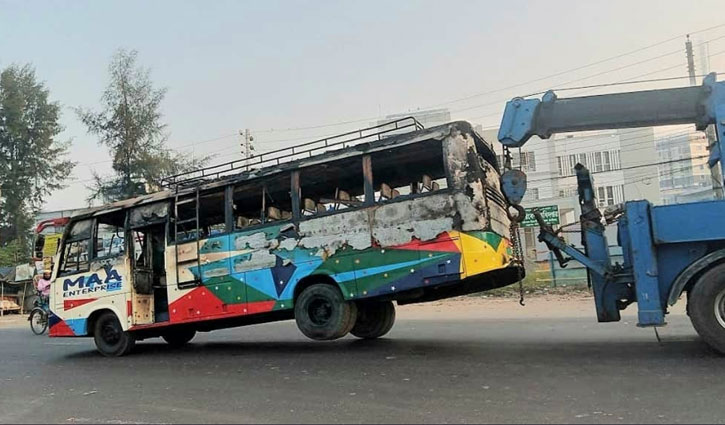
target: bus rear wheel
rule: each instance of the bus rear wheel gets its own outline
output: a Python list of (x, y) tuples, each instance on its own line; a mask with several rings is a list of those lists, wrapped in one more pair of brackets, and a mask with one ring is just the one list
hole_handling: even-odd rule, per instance
[(390, 300), (385, 302), (377, 302), (365, 303), (358, 305), (358, 316), (355, 324), (351, 331), (354, 336), (365, 339), (372, 339), (380, 337), (388, 333), (391, 329), (395, 321), (395, 307)]
[(122, 356), (130, 352), (133, 348), (135, 344), (135, 339), (133, 335), (128, 332), (123, 330), (119, 321), (114, 313), (110, 312), (104, 312), (98, 318), (95, 323), (94, 330), (94, 341), (98, 351), (103, 355), (109, 357), (115, 357)]
[(192, 329), (178, 329), (163, 334), (162, 337), (170, 346), (175, 347), (180, 347), (186, 344), (192, 340), (196, 334), (196, 330)]
[(700, 277), (688, 294), (688, 309), (691, 321), (696, 331), (706, 343), (721, 354), (725, 354), (725, 263), (713, 267)]
[(301, 332), (309, 338), (316, 340), (333, 340), (345, 336), (350, 330), (355, 322), (357, 315), (357, 309), (354, 303), (345, 301), (340, 291), (337, 287), (327, 284), (314, 284), (304, 289), (295, 302), (294, 312), (297, 325)]

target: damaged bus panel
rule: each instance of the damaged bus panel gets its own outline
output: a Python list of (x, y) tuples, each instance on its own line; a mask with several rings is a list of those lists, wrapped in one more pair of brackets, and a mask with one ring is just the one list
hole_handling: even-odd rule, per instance
[(173, 345), (188, 342), (197, 331), (294, 318), (303, 334), (317, 340), (336, 339), (349, 333), (362, 338), (376, 338), (390, 331), (395, 317), (393, 302), (401, 304), (429, 301), (492, 289), (514, 283), (524, 275), (520, 261), (513, 256), (506, 200), (501, 192), (499, 167), (493, 149), (464, 121), (426, 129), (411, 118), (352, 133), (261, 155), (256, 164), (234, 162), (168, 178), (167, 190), (87, 211), (73, 218), (65, 234), (54, 274), (50, 336), (92, 336), (103, 355), (121, 355), (129, 351), (136, 340), (161, 336)]

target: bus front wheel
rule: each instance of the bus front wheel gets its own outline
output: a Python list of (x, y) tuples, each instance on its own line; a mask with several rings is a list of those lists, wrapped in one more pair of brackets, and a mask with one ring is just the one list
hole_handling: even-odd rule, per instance
[(700, 277), (688, 294), (688, 311), (694, 328), (705, 342), (721, 354), (725, 354), (725, 264), (721, 264), (711, 268)]
[(358, 307), (358, 316), (355, 324), (351, 331), (354, 336), (365, 339), (372, 339), (380, 337), (388, 333), (391, 329), (395, 321), (395, 307), (390, 300), (385, 302), (375, 302), (360, 304)]
[(109, 357), (115, 357), (122, 356), (130, 352), (133, 348), (135, 344), (135, 339), (133, 335), (128, 332), (123, 330), (119, 321), (114, 313), (110, 312), (104, 312), (98, 318), (95, 323), (94, 330), (94, 342), (99, 352), (103, 355)]
[(331, 284), (315, 284), (304, 289), (295, 302), (294, 312), (297, 325), (301, 332), (309, 338), (316, 340), (331, 340), (343, 337), (349, 332), (355, 322), (357, 315), (357, 309), (354, 303), (345, 301), (339, 289)]

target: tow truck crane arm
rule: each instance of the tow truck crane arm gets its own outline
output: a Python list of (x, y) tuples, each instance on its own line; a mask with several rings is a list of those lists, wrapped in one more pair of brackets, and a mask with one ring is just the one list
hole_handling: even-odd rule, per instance
[[(702, 283), (700, 278), (706, 271), (717, 269), (725, 277), (725, 200), (721, 200), (654, 207), (647, 200), (629, 201), (618, 209), (616, 216), (607, 218), (607, 224), (618, 223), (618, 244), (622, 247), (623, 264), (612, 264), (605, 232), (605, 223), (596, 203), (593, 179), (586, 167), (577, 163), (576, 173), (581, 214), (580, 219), (584, 252), (568, 244), (536, 213), (540, 226), (539, 239), (553, 251), (563, 266), (569, 259), (564, 258), (562, 251), (587, 267), (594, 294), (598, 320), (604, 322), (621, 320), (619, 311), (631, 303), (638, 303), (638, 326), (663, 326), (668, 304), (674, 304), (682, 292), (698, 285), (721, 285), (718, 301), (699, 299), (695, 306), (691, 298), (689, 309), (701, 308), (701, 315), (691, 315), (696, 329), (709, 344), (725, 354), (725, 278), (719, 283)], [(724, 176), (725, 130), (725, 82), (717, 82), (715, 73), (707, 76), (701, 86), (567, 98), (559, 98), (550, 90), (540, 99), (515, 98), (507, 103), (498, 136), (501, 143), (508, 148), (522, 147), (534, 134), (545, 140), (555, 133), (679, 124), (695, 124), (699, 131), (712, 124), (716, 126), (718, 142), (712, 146), (709, 161), (710, 168), (719, 162)], [(710, 304), (720, 302), (722, 306)]]
[(717, 149), (712, 150), (710, 160), (711, 168), (719, 158), (725, 133), (725, 83), (716, 81), (716, 73), (710, 73), (701, 86), (588, 96), (571, 98), (560, 98), (552, 91), (546, 92), (541, 100), (517, 98), (507, 102), (498, 136), (500, 143), (510, 148), (521, 147), (534, 135), (546, 140), (553, 134), (580, 131), (657, 126), (680, 124), (695, 124), (698, 130), (703, 130), (710, 124), (716, 124), (720, 143)]

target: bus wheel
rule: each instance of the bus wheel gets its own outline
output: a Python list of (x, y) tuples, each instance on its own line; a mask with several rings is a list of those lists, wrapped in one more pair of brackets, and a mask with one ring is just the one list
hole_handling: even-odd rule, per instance
[(360, 304), (358, 307), (358, 315), (356, 323), (350, 332), (357, 337), (367, 339), (373, 339), (384, 335), (390, 331), (395, 321), (395, 308), (390, 300), (385, 302), (375, 302)]
[(721, 354), (725, 354), (725, 263), (712, 268), (701, 276), (690, 291), (688, 295), (689, 314), (694, 328), (705, 342)]
[(130, 352), (135, 344), (135, 337), (128, 332), (123, 330), (115, 314), (111, 312), (104, 312), (98, 318), (95, 323), (94, 334), (94, 341), (99, 352), (105, 356), (110, 357), (122, 356)]
[(188, 329), (179, 329), (168, 332), (162, 335), (162, 338), (170, 345), (174, 347), (180, 347), (186, 344), (192, 340), (196, 334), (196, 330), (186, 328)]
[(303, 334), (309, 338), (317, 340), (332, 340), (345, 336), (349, 331), (356, 318), (357, 310), (353, 303), (345, 301), (339, 289), (329, 284), (315, 284), (302, 291), (295, 303), (295, 319), (298, 327)]

